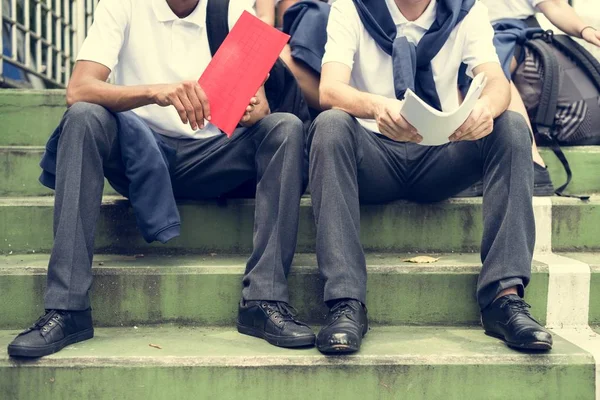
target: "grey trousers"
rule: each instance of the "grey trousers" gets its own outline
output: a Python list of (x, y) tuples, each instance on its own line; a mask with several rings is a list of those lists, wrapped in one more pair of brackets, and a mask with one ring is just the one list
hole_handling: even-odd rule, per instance
[[(484, 232), (481, 247), (482, 270), (477, 284), (477, 298), (481, 310), (490, 304), (499, 292), (516, 285), (522, 296), (529, 281), (535, 234), (535, 227), (532, 204), (533, 172), (530, 135), (525, 120), (518, 114), (508, 111), (496, 119), (493, 133), (479, 141), (457, 142), (439, 146), (422, 146), (412, 143), (400, 143), (366, 130), (350, 115), (337, 109), (321, 113), (311, 126), (308, 139), (310, 167), (309, 171), (310, 187), (317, 232), (317, 257), (320, 270), (325, 280), (325, 301), (346, 298), (353, 298), (365, 303), (367, 276), (365, 257), (360, 241), (360, 226), (359, 203), (382, 203), (400, 199), (422, 202), (435, 202), (451, 197), (483, 177), (484, 190), (483, 203)], [(409, 231), (397, 233), (410, 235)]]
[[(248, 261), (244, 278), (242, 296), (247, 300), (265, 300), (288, 301), (287, 277), (295, 251), (299, 213), (299, 203), (303, 190), (304, 136), (302, 122), (291, 114), (271, 114), (251, 128), (237, 130), (231, 140), (222, 135), (206, 139), (180, 139), (164, 137), (164, 143), (176, 150), (176, 161), (171, 167), (171, 179), (175, 198), (200, 199), (224, 197), (242, 187), (251, 187), (256, 196), (253, 251)], [(125, 175), (118, 140), (118, 125), (114, 114), (100, 106), (86, 103), (76, 103), (65, 113), (60, 126), (61, 132), (57, 157), (54, 221), (54, 243), (49, 263), (45, 304), (45, 309), (82, 310), (90, 306), (89, 292), (92, 282), (91, 264), (93, 255), (96, 224), (99, 215), (105, 176), (120, 193), (126, 194), (129, 183)]]

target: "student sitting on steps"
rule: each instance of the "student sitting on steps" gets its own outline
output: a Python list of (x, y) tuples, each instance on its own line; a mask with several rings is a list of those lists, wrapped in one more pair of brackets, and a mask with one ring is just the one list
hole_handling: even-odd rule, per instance
[[(247, 264), (238, 316), (238, 329), (284, 347), (311, 346), (316, 337), (310, 328), (298, 320), (288, 302), (287, 277), (295, 250), (299, 216), (299, 203), (304, 188), (303, 175), (305, 145), (303, 124), (294, 114), (271, 113), (262, 87), (250, 106), (230, 140), (210, 122), (210, 105), (197, 80), (211, 59), (206, 27), (207, 2), (182, 0), (102, 0), (97, 9), (94, 22), (80, 52), (67, 91), (68, 108), (58, 128), (59, 136), (55, 157), (54, 243), (48, 267), (47, 286), (44, 301), (45, 314), (8, 345), (9, 356), (38, 357), (54, 353), (71, 344), (92, 338), (94, 334), (89, 293), (92, 283), (92, 263), (96, 223), (99, 216), (105, 176), (117, 191), (125, 195), (130, 187), (120, 144), (121, 129), (129, 129), (118, 121), (116, 113), (129, 110), (127, 126), (142, 125), (156, 135), (146, 135), (170, 153), (170, 181), (175, 198), (192, 199), (228, 197), (230, 193), (250, 183), (256, 190), (253, 250)], [(252, 11), (247, 2), (231, 1), (228, 23), (230, 29), (244, 10)], [(179, 234), (178, 224), (159, 237), (164, 242)], [(115, 84), (105, 82), (112, 72), (115, 77)]]
[[(506, 109), (510, 102), (510, 87), (500, 65), (493, 43), (493, 32), (485, 6), (474, 0), (335, 0), (327, 27), (328, 39), (323, 60), (319, 100), (326, 110), (316, 118), (309, 131), (310, 170), (309, 177), (316, 228), (318, 266), (325, 280), (324, 298), (330, 309), (325, 324), (317, 336), (317, 348), (324, 353), (344, 353), (358, 351), (368, 328), (366, 301), (367, 268), (360, 238), (360, 204), (381, 203), (402, 199), (420, 202), (435, 202), (451, 197), (479, 180), (483, 179), (483, 236), (481, 246), (482, 267), (476, 292), (485, 332), (518, 349), (549, 350), (552, 346), (552, 335), (532, 318), (523, 297), (530, 278), (535, 236), (535, 226), (532, 203), (534, 173), (531, 152), (531, 138), (524, 116)], [(450, 138), (450, 143), (439, 146), (420, 146), (422, 137), (400, 114), (404, 92), (409, 88), (432, 106), (444, 111), (456, 110), (460, 102), (457, 84), (462, 63), (467, 64), (467, 75), (486, 74), (487, 85), (466, 122)], [(393, 234), (410, 235), (408, 231)]]

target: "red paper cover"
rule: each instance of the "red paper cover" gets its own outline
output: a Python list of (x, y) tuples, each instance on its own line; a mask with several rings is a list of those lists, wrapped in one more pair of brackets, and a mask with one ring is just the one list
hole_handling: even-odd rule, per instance
[(230, 32), (216, 53), (198, 81), (209, 99), (211, 113), (211, 122), (231, 137), (251, 99), (261, 86), (288, 40), (289, 36), (270, 26), (248, 12), (244, 12)]

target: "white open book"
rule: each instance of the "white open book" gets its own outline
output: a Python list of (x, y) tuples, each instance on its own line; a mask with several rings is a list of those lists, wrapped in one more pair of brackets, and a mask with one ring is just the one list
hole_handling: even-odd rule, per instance
[(412, 90), (408, 89), (406, 92), (401, 114), (408, 122), (416, 128), (418, 132), (423, 138), (421, 145), (435, 146), (444, 144), (449, 142), (448, 137), (454, 133), (464, 122), (469, 116), (481, 94), (488, 80), (482, 72), (474, 78), (462, 104), (455, 110), (451, 112), (442, 112), (437, 110), (426, 103), (415, 94)]

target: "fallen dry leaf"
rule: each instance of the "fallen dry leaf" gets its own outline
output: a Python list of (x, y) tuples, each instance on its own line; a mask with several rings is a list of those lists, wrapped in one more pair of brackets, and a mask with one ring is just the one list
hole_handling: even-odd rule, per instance
[(157, 349), (162, 349), (162, 347), (156, 344), (149, 344), (149, 346)]
[(404, 259), (403, 262), (417, 263), (421, 264), (428, 263), (433, 263), (437, 262), (440, 258), (436, 258), (427, 256), (417, 256), (412, 258), (406, 259)]

